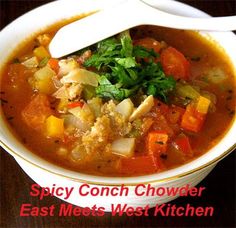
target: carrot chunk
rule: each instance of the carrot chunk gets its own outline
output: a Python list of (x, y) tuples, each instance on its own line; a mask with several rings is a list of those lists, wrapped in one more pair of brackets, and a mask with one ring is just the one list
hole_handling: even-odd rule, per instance
[(26, 73), (27, 68), (24, 65), (17, 63), (13, 64), (10, 64), (7, 69), (7, 73), (8, 77), (7, 76), (8, 83), (12, 85), (12, 87), (14, 90), (22, 88), (22, 85), (24, 85), (25, 81), (26, 80), (28, 75)]
[(134, 174), (144, 174), (153, 173), (157, 171), (158, 169), (155, 157), (151, 155), (147, 155), (149, 156), (136, 156), (138, 157), (127, 158), (121, 159), (120, 168), (121, 173)]
[(188, 61), (183, 54), (174, 48), (173, 47), (169, 47), (161, 52), (161, 63), (163, 67), (165, 74), (168, 75), (172, 76), (176, 79), (185, 79), (185, 80), (189, 78), (190, 70), (190, 65)]
[(179, 151), (183, 153), (183, 155), (187, 156), (188, 157), (192, 157), (193, 155), (193, 153), (190, 142), (189, 137), (182, 133), (181, 134), (177, 136), (175, 140), (173, 142), (174, 147)]
[(169, 111), (166, 116), (167, 119), (170, 123), (175, 124), (180, 122), (185, 111), (186, 110), (182, 108), (174, 105), (172, 105), (169, 110)]
[(55, 73), (58, 73), (59, 71), (59, 63), (58, 59), (51, 58), (50, 60), (49, 58), (48, 65), (49, 65), (51, 69), (55, 71)]
[(155, 99), (154, 102), (154, 108), (153, 108), (156, 113), (159, 114), (159, 113), (163, 115), (165, 115), (169, 110), (169, 106), (166, 104), (162, 102), (157, 99)]
[(154, 50), (156, 53), (160, 53), (159, 52), (161, 48), (161, 46), (160, 42), (159, 42), (156, 40), (152, 38), (148, 37), (141, 39), (139, 39), (134, 41), (134, 45), (138, 46), (142, 46), (150, 50)]
[(168, 135), (166, 132), (162, 131), (153, 131), (149, 133), (147, 137), (147, 150), (149, 154), (153, 154), (156, 155), (161, 153), (165, 153), (167, 151), (167, 147)]
[(30, 102), (24, 109), (21, 114), (24, 122), (30, 127), (38, 131), (41, 131), (43, 128), (46, 118), (52, 114), (52, 110), (51, 110), (49, 101), (46, 95), (41, 94), (37, 94), (39, 95), (34, 96), (32, 100)]
[(201, 129), (205, 120), (206, 114), (203, 114), (199, 112), (194, 108), (192, 104), (189, 104), (187, 107), (185, 112), (182, 118), (181, 125), (181, 126), (183, 129), (195, 132), (199, 132)]

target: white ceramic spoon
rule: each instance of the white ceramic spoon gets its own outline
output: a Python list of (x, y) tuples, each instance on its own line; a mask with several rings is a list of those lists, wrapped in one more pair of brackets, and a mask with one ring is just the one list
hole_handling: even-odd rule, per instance
[(69, 54), (93, 44), (104, 39), (119, 33), (127, 29), (140, 25), (148, 24), (180, 29), (195, 30), (227, 31), (236, 30), (236, 16), (200, 18), (194, 18), (179, 16), (167, 13), (157, 9), (140, 0), (125, 0), (116, 5), (107, 9), (102, 10), (82, 19), (79, 20), (65, 26), (60, 29), (52, 40), (49, 46), (50, 53), (53, 57), (58, 58)]

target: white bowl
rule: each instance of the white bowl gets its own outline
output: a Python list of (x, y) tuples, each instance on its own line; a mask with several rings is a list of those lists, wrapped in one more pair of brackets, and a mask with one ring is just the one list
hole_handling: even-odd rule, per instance
[[(150, 183), (154, 187), (173, 187), (184, 186), (187, 184), (194, 186), (200, 182), (214, 167), (221, 159), (232, 151), (235, 147), (236, 120), (223, 139), (214, 147), (209, 151), (200, 157), (191, 162), (174, 169), (169, 170), (164, 172), (150, 175), (135, 177), (101, 177), (79, 173), (59, 167), (44, 160), (24, 147), (10, 132), (2, 115), (0, 115), (0, 145), (13, 156), (25, 172), (37, 183), (43, 187), (50, 187), (54, 184), (57, 186), (74, 187), (74, 191), (67, 201), (73, 204), (84, 207), (91, 207), (96, 204), (98, 206), (104, 207), (106, 211), (111, 211), (111, 202), (115, 204), (119, 203), (123, 204), (125, 203), (131, 206), (144, 206), (148, 204), (151, 206), (170, 201), (178, 196), (169, 196), (165, 195), (160, 197), (155, 196), (151, 197), (139, 197), (134, 194), (134, 189), (136, 185), (142, 183), (146, 184)], [(0, 32), (0, 53), (5, 53), (5, 55), (0, 55), (0, 69), (15, 48), (24, 40), (33, 34), (58, 21), (80, 14), (102, 9), (108, 5), (112, 5), (110, 0), (88, 0), (84, 1), (74, 0), (61, 0), (47, 4), (27, 13), (16, 20), (9, 25)], [(123, 197), (119, 196), (115, 197), (105, 196), (100, 196), (94, 197), (90, 194), (85, 197), (79, 195), (77, 189), (82, 183), (87, 183), (100, 189), (105, 186), (117, 186), (119, 189), (123, 183), (129, 187), (129, 195)], [(196, 17), (207, 17), (208, 15), (194, 8), (178, 2), (169, 0), (161, 1), (154, 1), (150, 0), (151, 5), (175, 14)], [(236, 69), (236, 52), (231, 48), (236, 46), (236, 38), (234, 34), (230, 32), (219, 33), (202, 33), (205, 37), (210, 37), (219, 43), (226, 51)], [(111, 1), (114, 4), (121, 0)], [(58, 198), (65, 200), (63, 196)]]

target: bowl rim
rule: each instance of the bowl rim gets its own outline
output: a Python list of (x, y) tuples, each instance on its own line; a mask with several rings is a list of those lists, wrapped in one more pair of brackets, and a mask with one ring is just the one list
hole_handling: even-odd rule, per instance
[[(142, 181), (138, 181), (136, 182), (128, 179), (141, 179), (141, 177), (145, 177), (145, 179), (150, 179), (150, 177), (157, 174), (153, 174), (140, 176), (124, 177), (115, 177), (99, 176), (87, 174), (76, 172), (79, 176), (80, 175), (84, 176), (84, 178), (75, 178), (68, 175), (61, 174), (59, 170), (53, 168), (54, 164), (50, 163), (52, 167), (45, 165), (40, 165), (36, 163), (38, 162), (27, 157), (27, 155), (23, 155), (19, 152), (17, 152), (9, 146), (0, 138), (0, 145), (13, 156), (19, 158), (32, 165), (43, 170), (56, 175), (73, 181), (93, 184), (100, 185), (120, 186), (124, 182), (126, 186), (131, 186), (143, 183), (143, 184), (148, 183), (154, 183), (165, 182), (175, 180), (186, 176), (202, 170), (216, 163), (222, 159), (226, 156), (232, 151), (236, 148), (236, 142), (218, 156), (206, 163), (202, 164), (202, 165), (179, 174), (164, 178), (156, 178), (156, 180)], [(195, 11), (199, 13), (203, 16), (207, 16), (207, 14), (195, 8), (183, 3), (171, 0), (167, 0), (168, 4), (171, 2), (181, 7), (190, 8)], [(9, 24), (4, 28), (10, 27), (16, 21), (20, 18), (24, 17), (25, 15), (47, 6), (48, 5), (52, 5), (58, 2), (63, 2), (63, 0), (57, 1), (48, 3), (34, 9), (21, 16)], [(65, 171), (70, 171), (72, 170), (64, 168), (59, 169), (65, 172), (62, 173), (66, 173)], [(109, 181), (108, 178), (117, 179), (117, 182)], [(97, 181), (95, 180), (99, 178), (106, 179), (106, 181)], [(94, 179), (95, 181), (86, 179), (86, 176)], [(231, 128), (235, 122), (235, 117), (231, 124)], [(6, 119), (2, 121), (7, 125)], [(55, 165), (56, 168), (61, 166)], [(191, 161), (183, 165), (191, 163)], [(227, 132), (224, 134), (226, 135), (229, 133)], [(1, 32), (5, 31), (3, 29)], [(173, 168), (173, 170), (175, 169), (177, 168)]]
[[(150, 181), (135, 182), (129, 183), (121, 183), (123, 184), (121, 185), (130, 186), (135, 186), (139, 184), (151, 184), (167, 182), (179, 179), (185, 177), (194, 173), (199, 172), (218, 163), (218, 162), (228, 155), (235, 149), (236, 149), (236, 143), (233, 145), (227, 150), (219, 156), (207, 163), (202, 165), (197, 168), (193, 169), (178, 175), (164, 178), (156, 180)], [(94, 181), (90, 181), (85, 179), (75, 178), (66, 175), (62, 175), (62, 174), (43, 167), (25, 158), (18, 153), (13, 150), (0, 140), (0, 145), (12, 155), (17, 157), (17, 159), (19, 158), (25, 162), (28, 163), (33, 166), (49, 173), (66, 179), (74, 182), (85, 183), (102, 186), (104, 185), (109, 186), (120, 186), (121, 184), (104, 182), (98, 181), (99, 182)], [(148, 175), (145, 175), (141, 177), (146, 177), (154, 175), (152, 174)], [(134, 176), (132, 177), (126, 177), (129, 178), (136, 178), (140, 176)], [(97, 177), (101, 177), (99, 176), (98, 176), (86, 174), (87, 175)], [(108, 177), (111, 178), (115, 178), (113, 177)], [(122, 177), (117, 177), (120, 178), (124, 178)], [(80, 174), (79, 172), (76, 173)]]

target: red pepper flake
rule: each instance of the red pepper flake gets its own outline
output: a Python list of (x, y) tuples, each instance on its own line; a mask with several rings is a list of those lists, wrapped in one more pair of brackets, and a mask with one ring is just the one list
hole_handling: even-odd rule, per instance
[(81, 107), (82, 108), (84, 104), (85, 103), (79, 101), (77, 102), (70, 103), (66, 106), (69, 108)]

